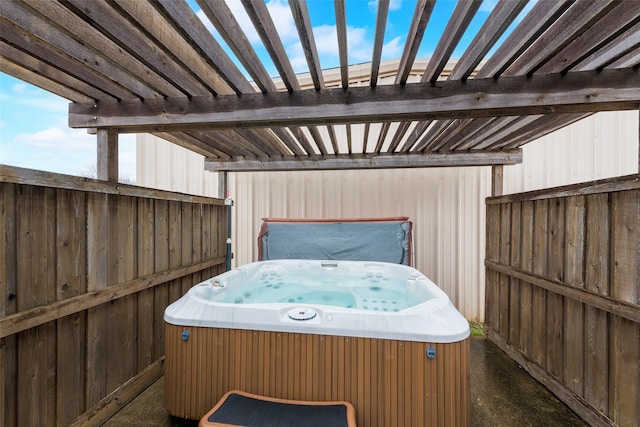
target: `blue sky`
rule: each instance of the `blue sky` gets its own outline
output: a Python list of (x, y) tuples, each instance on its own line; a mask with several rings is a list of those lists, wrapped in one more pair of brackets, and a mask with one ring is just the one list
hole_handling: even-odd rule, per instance
[[(96, 155), (96, 138), (82, 129), (70, 129), (67, 124), (68, 101), (0, 72), (0, 163), (41, 170), (89, 177), (95, 171)], [(361, 0), (346, 0), (346, 11), (348, 30), (349, 64), (370, 62), (375, 30), (377, 2)], [(321, 65), (325, 69), (339, 66), (333, 0), (307, 0)], [(383, 60), (397, 58), (401, 56), (416, 0), (391, 0), (383, 51)], [(308, 72), (287, 0), (268, 0), (268, 5), (296, 72)], [(417, 57), (428, 57), (433, 50), (456, 3), (452, 0), (441, 0), (436, 3), (425, 37)], [(135, 135), (120, 135), (120, 178), (135, 181)], [(226, 0), (257, 50), (268, 66), (269, 74), (276, 75), (275, 70), (241, 5), (238, 0)], [(452, 56), (459, 56), (473, 38), (474, 33), (482, 24), (497, 0), (485, 0), (475, 19)], [(200, 11), (194, 0), (187, 0), (194, 10)]]

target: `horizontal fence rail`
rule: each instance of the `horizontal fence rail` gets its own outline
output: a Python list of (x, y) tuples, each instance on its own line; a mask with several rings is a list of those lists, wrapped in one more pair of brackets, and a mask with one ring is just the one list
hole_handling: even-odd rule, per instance
[(633, 175), (588, 183), (487, 199), (486, 312), (485, 325), (489, 338), (497, 344), (591, 425), (636, 425), (640, 415), (640, 284), (640, 175)]
[(164, 361), (164, 309), (194, 284), (224, 271), (225, 266), (228, 207), (220, 200), (5, 166), (0, 166), (0, 260), (0, 370), (0, 424), (8, 427), (25, 425), (64, 426), (75, 424), (98, 425), (162, 374)]

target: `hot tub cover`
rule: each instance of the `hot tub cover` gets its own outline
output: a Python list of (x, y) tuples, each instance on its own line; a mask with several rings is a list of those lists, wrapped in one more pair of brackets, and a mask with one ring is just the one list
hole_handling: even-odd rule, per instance
[(412, 261), (412, 224), (407, 217), (394, 217), (392, 218), (360, 219), (305, 219), (263, 218), (261, 229), (258, 239), (259, 260), (294, 259), (374, 261), (411, 265)]

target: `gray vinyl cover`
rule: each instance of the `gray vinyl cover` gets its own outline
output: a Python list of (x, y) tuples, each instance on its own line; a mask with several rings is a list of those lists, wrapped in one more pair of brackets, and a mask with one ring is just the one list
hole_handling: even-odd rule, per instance
[(379, 261), (410, 265), (411, 225), (410, 221), (395, 221), (393, 222), (374, 222), (288, 223), (266, 223), (266, 230), (261, 235), (259, 241), (261, 248), (261, 260), (292, 259)]

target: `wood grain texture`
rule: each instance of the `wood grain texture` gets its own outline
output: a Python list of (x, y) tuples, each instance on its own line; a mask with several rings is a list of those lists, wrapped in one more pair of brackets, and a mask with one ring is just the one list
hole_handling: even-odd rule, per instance
[[(432, 84), (415, 83), (402, 86), (382, 85), (374, 88), (356, 87), (308, 91), (260, 94), (246, 93), (240, 98), (234, 95), (221, 96), (171, 97), (141, 101), (136, 99), (97, 103), (74, 103), (69, 106), (69, 126), (76, 128), (117, 128), (122, 132), (145, 132), (226, 129), (279, 126), (299, 126), (415, 120), (495, 117), (557, 113), (568, 114), (611, 110), (636, 109), (640, 98), (637, 90), (638, 76), (633, 70), (605, 70), (598, 73), (589, 71), (573, 73), (563, 76), (553, 75), (525, 77), (519, 76), (501, 78), (498, 83), (493, 79), (469, 79), (462, 84), (458, 81), (439, 81)], [(593, 86), (584, 88), (587, 80)], [(545, 97), (538, 94), (544, 88)]]
[[(154, 123), (139, 123), (141, 132), (165, 132), (165, 136), (207, 157), (238, 158), (246, 148), (218, 142), (222, 125), (239, 137), (241, 127), (262, 127), (258, 133), (265, 142), (252, 159), (269, 156), (273, 149), (283, 148), (304, 159), (314, 155), (316, 147), (324, 156), (339, 148), (339, 154), (352, 155), (352, 144), (337, 144), (335, 124), (364, 125), (374, 143), (393, 140), (364, 150), (394, 154), (410, 121), (417, 121), (416, 131), (399, 150), (405, 153), (418, 142), (419, 151), (491, 151), (503, 147), (517, 148), (595, 111), (638, 108), (637, 51), (640, 7), (636, 1), (538, 1), (529, 9), (525, 0), (494, 1), (481, 7), (478, 0), (460, 2), (435, 25), (428, 26), (436, 1), (419, 0), (404, 35), (387, 23), (387, 15), (394, 14), (396, 4), (387, 0), (378, 2), (378, 14), (367, 23), (373, 34), (371, 64), (348, 64), (348, 58), (362, 60), (358, 48), (349, 53), (348, 29), (362, 25), (363, 14), (340, 1), (335, 1), (336, 31), (332, 41), (313, 33), (314, 9), (307, 10), (306, 1), (290, 1), (288, 7), (272, 9), (261, 2), (243, 0), (242, 5), (253, 25), (244, 26), (245, 14), (233, 7), (227, 7), (214, 0), (198, 0), (201, 16), (187, 3), (173, 0), (89, 2), (81, 0), (45, 2), (36, 0), (6, 1), (1, 11), (3, 37), (0, 43), (0, 68), (6, 73), (76, 103), (87, 105), (112, 104), (114, 124), (91, 122), (97, 115), (89, 113), (79, 125), (92, 128), (137, 126), (127, 102), (137, 101), (146, 106), (164, 98), (169, 106), (202, 98), (238, 101), (237, 116), (203, 115), (187, 111), (187, 123), (176, 124), (182, 114), (165, 107), (155, 109)], [(292, 66), (303, 66), (293, 52), (287, 52), (283, 42), (281, 10), (298, 29), (299, 54), (304, 54), (309, 74), (296, 75)], [(445, 92), (446, 102), (423, 103), (423, 96), (407, 96), (407, 106), (387, 94), (413, 86), (420, 79), (437, 94)], [(336, 89), (334, 95), (359, 86), (374, 105), (364, 108), (356, 101), (330, 101), (315, 94)], [(380, 61), (385, 43), (407, 40), (397, 65)], [(340, 69), (322, 69), (318, 51), (336, 45)], [(278, 111), (272, 95), (280, 99), (309, 98), (303, 108)], [(314, 141), (309, 147), (305, 138), (290, 139), (288, 129), (308, 125)], [(480, 118), (486, 135), (458, 142), (449, 132), (475, 132)], [(435, 46), (429, 61), (415, 58), (424, 37)], [(252, 44), (258, 36), (270, 59), (258, 58)], [(264, 94), (270, 95), (259, 112), (251, 108)], [(483, 82), (499, 89), (486, 91), (472, 81)], [(466, 49), (452, 56), (464, 36)], [(620, 72), (629, 78), (630, 86), (621, 85)], [(508, 125), (496, 117), (514, 118)], [(530, 116), (545, 115), (526, 124)], [(164, 110), (170, 114), (164, 123)]]
[[(238, 389), (271, 397), (299, 400), (346, 400), (355, 405), (358, 425), (375, 426), (401, 425), (410, 426), (439, 425), (470, 425), (469, 374), (469, 340), (449, 344), (427, 343), (322, 335), (194, 327), (166, 324), (165, 403), (170, 413), (181, 417), (199, 419), (230, 389)], [(427, 346), (436, 348), (436, 359), (428, 359), (425, 353)], [(186, 328), (190, 333), (189, 339), (183, 342), (181, 335)]]
[[(487, 234), (488, 249), (485, 264), (487, 268), (487, 313), (503, 313), (504, 297), (493, 291), (507, 277), (511, 283), (521, 283), (519, 299), (513, 298), (513, 285), (509, 305), (509, 329), (487, 327), (488, 336), (513, 357), (591, 425), (636, 425), (639, 415), (638, 387), (640, 351), (640, 305), (638, 299), (640, 276), (640, 192), (638, 177), (634, 175), (551, 189), (487, 199)], [(504, 231), (507, 224), (504, 216), (511, 211), (510, 233)], [(516, 247), (522, 248), (519, 257), (513, 252)], [(521, 228), (514, 226), (520, 216)], [(519, 321), (518, 328), (512, 324)]]
[[(11, 182), (1, 182), (0, 211), (2, 267), (0, 271), (0, 372), (0, 424), (9, 427), (28, 426), (99, 425), (161, 372), (145, 373), (150, 366), (161, 367), (164, 350), (162, 314), (169, 302), (169, 283), (173, 286), (172, 297), (177, 298), (188, 280), (199, 281), (205, 275), (224, 271), (227, 206), (216, 206), (217, 199), (208, 199), (176, 196), (165, 200), (157, 197), (160, 193), (129, 189), (122, 194), (113, 185), (95, 182), (95, 189), (78, 189), (80, 178), (41, 173), (21, 175), (22, 169), (2, 166), (2, 172), (11, 173)], [(197, 240), (198, 261), (182, 254), (194, 255), (193, 238), (183, 238), (182, 225), (199, 234), (202, 225), (193, 228), (192, 221), (200, 219), (200, 211), (207, 211), (207, 238)], [(182, 221), (183, 206), (189, 220)]]

